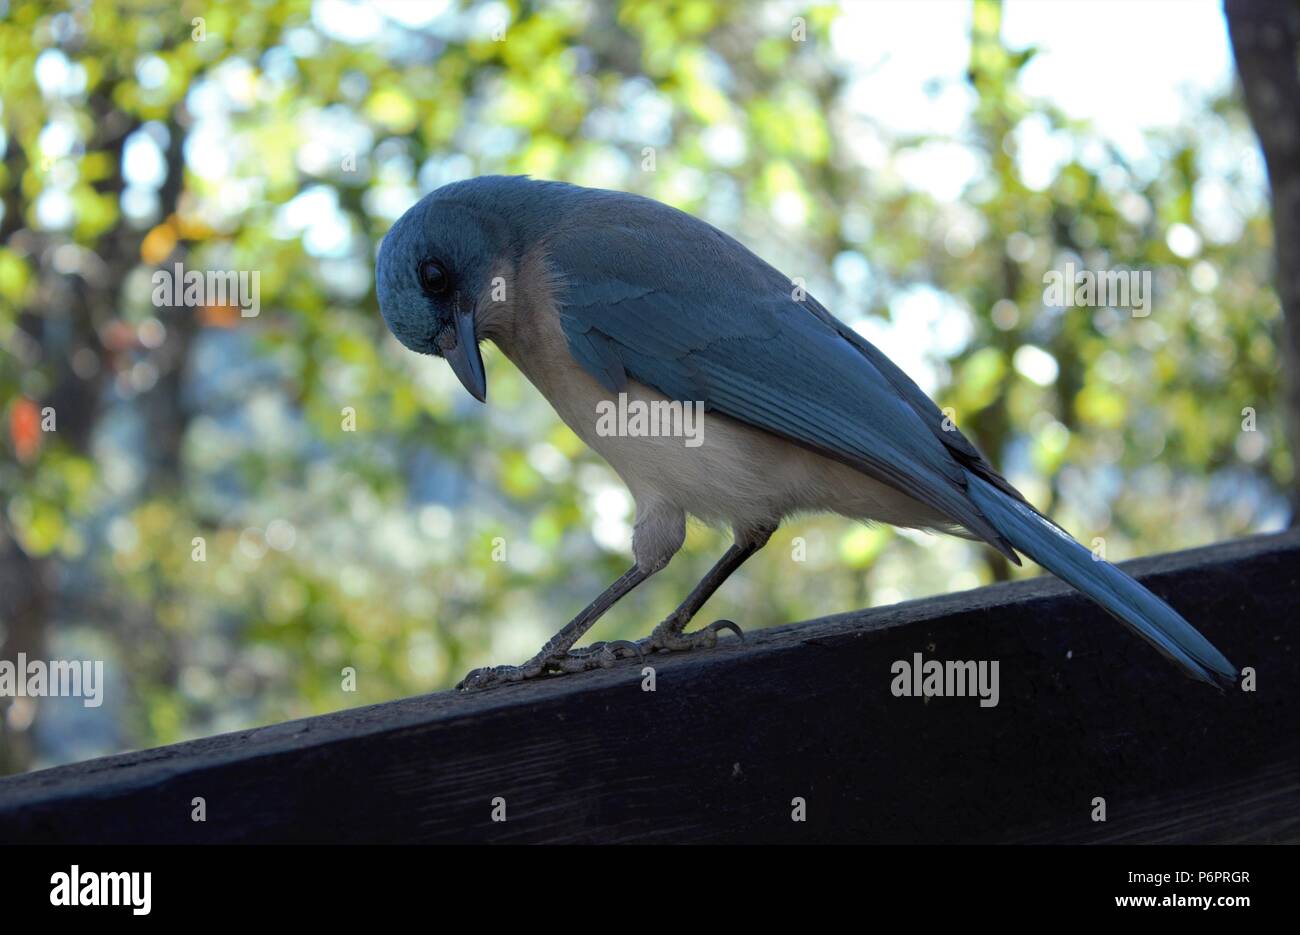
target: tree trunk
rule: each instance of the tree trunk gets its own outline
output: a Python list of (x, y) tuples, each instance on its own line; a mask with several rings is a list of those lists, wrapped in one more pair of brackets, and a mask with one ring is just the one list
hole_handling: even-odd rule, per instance
[(1290, 493), (1292, 526), (1300, 524), (1300, 75), (1297, 70), (1300, 59), (1300, 3), (1271, 0), (1226, 0), (1225, 9), (1234, 53), (1247, 107), (1263, 151), (1272, 193), (1272, 210), (1276, 255), (1276, 283), (1284, 318), (1279, 353), (1284, 383), (1285, 425), (1292, 455), (1293, 473)]

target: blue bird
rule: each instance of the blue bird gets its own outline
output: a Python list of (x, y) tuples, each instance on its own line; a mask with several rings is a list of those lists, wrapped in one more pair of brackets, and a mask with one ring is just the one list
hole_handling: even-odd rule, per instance
[[(459, 685), (477, 690), (542, 675), (604, 667), (629, 654), (714, 646), (728, 620), (688, 633), (687, 624), (726, 578), (765, 544), (784, 518), (799, 512), (820, 511), (982, 540), (1018, 565), (1020, 552), (1085, 593), (1196, 679), (1221, 686), (1234, 681), (1237, 672), (1223, 654), (1167, 604), (1114, 566), (1099, 560), (1025, 500), (900, 368), (781, 273), (729, 236), (697, 218), (642, 196), (525, 178), (492, 176), (452, 183), (424, 197), (397, 221), (381, 245), (375, 270), (381, 315), (396, 338), (412, 351), (443, 357), (472, 396), (484, 402), (487, 388), (479, 342), (493, 341), (550, 403), (562, 420), (619, 473), (635, 500), (634, 565), (523, 664), (474, 670)], [(642, 640), (574, 646), (593, 623), (619, 599), (667, 564), (684, 542), (686, 515), (732, 528), (735, 542), (672, 614)], [(695, 439), (682, 437), (684, 431), (691, 411), (702, 412)], [(612, 432), (609, 414), (616, 405), (622, 415)]]

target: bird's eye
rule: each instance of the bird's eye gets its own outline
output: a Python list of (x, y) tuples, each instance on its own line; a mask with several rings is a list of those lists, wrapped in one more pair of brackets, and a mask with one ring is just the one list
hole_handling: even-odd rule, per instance
[(419, 264), (419, 275), (421, 284), (424, 290), (430, 294), (440, 294), (448, 288), (450, 278), (441, 263), (435, 260), (425, 260)]

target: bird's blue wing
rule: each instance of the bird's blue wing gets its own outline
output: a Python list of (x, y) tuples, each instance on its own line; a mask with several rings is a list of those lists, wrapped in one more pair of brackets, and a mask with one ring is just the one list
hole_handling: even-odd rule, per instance
[(1222, 687), (1235, 678), (1234, 666), (1174, 609), (1116, 567), (1099, 560), (1028, 503), (948, 421), (934, 403), (890, 360), (808, 296), (795, 299), (790, 281), (726, 235), (679, 212), (637, 198), (618, 202), (627, 219), (572, 228), (550, 245), (554, 262), (565, 283), (559, 298), (562, 326), (575, 360), (611, 391), (619, 391), (633, 378), (678, 401), (703, 401), (706, 409), (763, 429), (850, 465), (940, 512), (1018, 562), (1013, 546), (1084, 592), (1196, 678)]
[(795, 297), (795, 286), (732, 239), (697, 221), (685, 230), (664, 234), (662, 216), (640, 226), (631, 223), (572, 232), (550, 245), (552, 260), (564, 283), (559, 298), (561, 321), (571, 353), (583, 368), (611, 391), (623, 390), (630, 377), (674, 400), (703, 402), (705, 409), (763, 429), (849, 465), (937, 510), (1019, 562), (1009, 544), (969, 497), (967, 470), (971, 462), (984, 466), (999, 486), (1006, 485), (915, 384), (868, 342), (845, 327), (808, 296)]

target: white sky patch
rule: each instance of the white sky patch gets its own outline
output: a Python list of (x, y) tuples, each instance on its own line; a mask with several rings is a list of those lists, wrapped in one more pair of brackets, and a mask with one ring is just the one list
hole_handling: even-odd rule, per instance
[(455, 517), (451, 510), (440, 504), (428, 504), (421, 508), (418, 515), (418, 525), (422, 534), (433, 539), (448, 539), (455, 527)]
[(783, 191), (776, 195), (772, 203), (772, 213), (783, 226), (794, 228), (801, 228), (807, 221), (808, 207), (802, 195), (793, 191)]
[(38, 145), (42, 154), (48, 158), (55, 159), (66, 157), (72, 152), (78, 141), (75, 125), (70, 120), (59, 118), (54, 118), (42, 129), (38, 137)]
[(889, 145), (883, 132), (875, 126), (861, 121), (843, 121), (844, 125), (840, 128), (842, 145), (845, 153), (869, 172), (879, 172), (888, 165), (891, 157)]
[[(312, 8), (312, 22), (321, 32), (335, 40), (354, 45), (372, 42), (380, 37), (384, 23), (380, 7), (349, 0), (316, 0)], [(426, 4), (412, 0), (406, 6), (418, 8)]]
[(469, 178), (473, 175), (474, 167), (473, 161), (466, 154), (450, 153), (451, 154), (430, 156), (420, 168), (417, 175), (420, 191), (423, 195), (449, 183)]
[(591, 502), (595, 517), (592, 523), (592, 536), (600, 546), (610, 551), (625, 552), (629, 549), (632, 532), (632, 528), (627, 519), (631, 512), (632, 506), (630, 495), (624, 488), (610, 484), (600, 485), (596, 491)]
[(568, 477), (571, 472), (571, 465), (568, 459), (557, 447), (545, 442), (538, 442), (529, 447), (527, 454), (528, 463), (550, 482), (557, 483)]
[[(1072, 119), (1090, 122), (1099, 139), (1112, 145), (1141, 168), (1152, 169), (1154, 157), (1144, 132), (1183, 126), (1202, 115), (1202, 102), (1232, 86), (1234, 67), (1221, 5), (1213, 0), (1190, 0), (1176, 5), (1156, 0), (1103, 4), (1090, 0), (1005, 0), (1002, 25), (1004, 41), (1015, 50), (1035, 46), (1039, 51), (1020, 74), (1021, 91), (1058, 107)], [(898, 170), (910, 187), (950, 201), (962, 174), (972, 172), (970, 162), (941, 156), (965, 148), (958, 143), (969, 127), (976, 96), (965, 78), (970, 56), (971, 5), (966, 0), (886, 1), (845, 4), (831, 27), (831, 46), (849, 78), (843, 99), (850, 119), (844, 129), (846, 147), (872, 171), (879, 171), (882, 141), (873, 141), (872, 124), (894, 138), (923, 134), (952, 138), (952, 150), (937, 150), (939, 158), (899, 156)], [(1036, 115), (1017, 127), (1018, 167), (1027, 186), (1041, 191), (1072, 153), (1067, 137), (1053, 134), (1045, 118)], [(1216, 148), (1227, 151), (1226, 166), (1241, 166), (1243, 156), (1222, 139)], [(1247, 166), (1247, 182), (1263, 189), (1263, 174)], [(1122, 5), (1123, 29), (1115, 28)]]
[(238, 110), (247, 110), (256, 103), (259, 81), (257, 73), (249, 63), (239, 58), (230, 58), (218, 65), (214, 71), (214, 80), (230, 106)]
[(47, 230), (63, 230), (72, 226), (74, 209), (72, 200), (65, 190), (52, 188), (41, 193), (36, 202), (36, 218), (40, 227)]
[[(371, 187), (362, 198), (368, 212), (373, 215), (395, 221), (418, 199), (419, 195), (414, 186), (405, 181), (383, 181)], [(343, 218), (341, 211), (338, 215)]]
[[(1179, 223), (1166, 231), (1166, 243), (1177, 256), (1190, 259), (1201, 253), (1201, 236), (1227, 243), (1240, 236), (1247, 199), (1265, 197), (1266, 179), (1254, 139), (1205, 116), (1203, 104), (1232, 86), (1234, 67), (1224, 16), (1217, 0), (1192, 0), (1178, 5), (1150, 0), (1101, 5), (1093, 0), (1005, 0), (1002, 35), (1011, 48), (1036, 47), (1037, 53), (1020, 75), (1020, 91), (1060, 109), (1069, 119), (1084, 122), (1091, 132), (1076, 155), (1096, 172), (1109, 164), (1105, 146), (1112, 146), (1128, 159), (1139, 181), (1158, 172), (1160, 162), (1146, 134), (1202, 122), (1205, 126), (1197, 162), (1203, 173), (1193, 196), (1197, 229)], [(831, 28), (831, 47), (848, 78), (841, 126), (845, 147), (872, 174), (889, 170), (889, 141), (925, 134), (932, 139), (896, 153), (891, 167), (908, 188), (954, 204), (985, 169), (966, 143), (977, 98), (966, 77), (970, 54), (971, 8), (965, 0), (887, 1), (845, 4)], [(854, 327), (900, 365), (928, 393), (938, 388), (939, 361), (960, 351), (972, 337), (970, 316), (955, 299), (937, 290), (912, 287), (891, 300), (892, 319), (858, 318)], [(1076, 137), (1053, 129), (1046, 116), (1032, 113), (1015, 128), (1018, 173), (1028, 189), (1044, 190), (1075, 155)], [(1046, 387), (1057, 378), (1059, 365), (1047, 351), (1027, 344), (1015, 354), (1013, 364), (1029, 380)], [(1107, 170), (1124, 217), (1137, 224), (1150, 219), (1151, 207), (1121, 170)], [(864, 270), (851, 258), (837, 259), (836, 278), (845, 289), (855, 289)], [(965, 244), (950, 238), (946, 245), (958, 256)]]
[(908, 186), (914, 190), (923, 191), (940, 201), (953, 202), (959, 199), (967, 187), (977, 179), (981, 172), (981, 163), (971, 148), (957, 143), (935, 140), (900, 151), (895, 160), (895, 168)]
[(1147, 152), (1139, 133), (1144, 129), (1175, 127), (1197, 117), (1199, 99), (1221, 93), (1232, 84), (1233, 64), (1221, 4), (1209, 0), (1188, 0), (1177, 4), (1139, 0), (1111, 5), (1088, 0), (1057, 0), (1047, 3), (1024, 0), (1006, 0), (1003, 18), (1003, 39), (1015, 49), (1035, 45), (1041, 50), (1021, 73), (1021, 87), (1029, 96), (1047, 98), (1075, 119), (1086, 120), (1130, 156)]
[(147, 55), (137, 61), (135, 71), (137, 81), (147, 90), (152, 90), (160, 88), (166, 83), (170, 70), (165, 60), (156, 55)]
[(831, 269), (837, 281), (844, 289), (856, 292), (861, 292), (872, 287), (874, 277), (869, 261), (858, 251), (843, 251), (834, 258)]
[(1194, 185), (1193, 213), (1198, 226), (1212, 242), (1226, 245), (1237, 240), (1244, 234), (1245, 222), (1242, 205), (1234, 188), (1221, 178), (1211, 177), (1201, 177)]
[(624, 152), (600, 146), (588, 152), (582, 158), (580, 176), (588, 187), (616, 189), (620, 188), (633, 170), (633, 163)]
[(715, 163), (728, 168), (740, 165), (746, 157), (747, 147), (745, 136), (737, 126), (728, 123), (708, 127), (701, 135), (701, 144), (706, 153)]
[(854, 328), (890, 358), (928, 394), (933, 394), (939, 386), (939, 374), (936, 361), (950, 358), (961, 352), (975, 335), (970, 310), (952, 296), (926, 285), (915, 285), (899, 291), (890, 303), (891, 315), (889, 320), (873, 317), (862, 318), (853, 324)]
[(36, 58), (34, 73), (37, 82), (44, 94), (52, 96), (61, 92), (63, 86), (69, 74), (70, 64), (66, 56), (60, 49), (46, 49)]
[(1045, 387), (1054, 384), (1059, 372), (1059, 365), (1050, 353), (1034, 345), (1026, 344), (1018, 348), (1013, 356), (1013, 365), (1018, 373), (1037, 385)]
[(202, 121), (213, 121), (223, 118), (228, 112), (227, 101), (220, 86), (210, 79), (196, 80), (191, 86), (186, 96), (186, 105), (188, 110)]
[(351, 257), (320, 264), (318, 271), (322, 282), (327, 289), (342, 299), (357, 301), (363, 298), (369, 289), (373, 274), (373, 264)]
[(164, 155), (156, 140), (147, 132), (141, 130), (130, 135), (124, 145), (122, 170), (125, 178), (130, 184), (150, 188), (156, 188), (161, 186), (166, 177), (166, 165)]
[(73, 62), (59, 49), (46, 49), (36, 59), (34, 73), (37, 83), (46, 97), (73, 97), (82, 93), (86, 87), (86, 72), (84, 66)]
[(297, 165), (305, 172), (315, 175), (326, 175), (340, 170), (346, 157), (350, 155), (358, 160), (370, 152), (374, 143), (374, 132), (358, 115), (346, 108), (333, 106), (306, 114), (299, 123), (303, 143), (297, 153)]
[(448, 12), (452, 5), (450, 0), (374, 0), (374, 6), (383, 16), (408, 28), (419, 29), (427, 26)]
[(1031, 190), (1042, 191), (1048, 187), (1059, 172), (1073, 157), (1073, 146), (1070, 135), (1060, 130), (1053, 130), (1047, 117), (1041, 114), (1032, 114), (1020, 121), (1013, 132), (1016, 149), (1016, 166), (1022, 183)]
[(186, 164), (199, 177), (210, 180), (219, 180), (231, 174), (234, 162), (232, 139), (232, 129), (222, 115), (214, 119), (201, 119), (186, 139), (183, 145)]
[(1202, 242), (1200, 237), (1194, 229), (1184, 223), (1175, 223), (1167, 230), (1166, 241), (1167, 245), (1174, 254), (1184, 259), (1190, 259), (1200, 252)]
[(965, 123), (976, 97), (964, 80), (969, 56), (970, 3), (965, 0), (928, 0), (924, 2), (892, 2), (846, 3), (831, 26), (831, 49), (840, 58), (852, 64), (854, 70), (846, 93), (850, 111), (878, 122), (899, 134), (958, 134)]
[(152, 188), (129, 185), (123, 189), (120, 201), (123, 212), (132, 220), (141, 223), (153, 220), (160, 208), (160, 201), (157, 192)]
[(512, 19), (511, 11), (508, 5), (502, 2), (488, 2), (476, 6), (469, 11), (468, 15), (471, 21), (471, 35), (478, 37), (490, 37), (495, 29), (508, 29)]
[(626, 81), (619, 90), (620, 108), (617, 119), (626, 137), (644, 142), (648, 145), (664, 145), (670, 141), (674, 107), (671, 100), (646, 79), (638, 77)]
[(696, 169), (688, 167), (683, 167), (669, 176), (667, 185), (658, 193), (658, 197), (670, 204), (677, 205), (686, 204), (704, 196), (707, 191), (707, 179), (703, 173)]
[(284, 240), (301, 234), (304, 248), (312, 256), (339, 256), (346, 253), (351, 239), (351, 229), (347, 219), (339, 207), (337, 191), (329, 186), (313, 185), (285, 204), (277, 211), (272, 228), (274, 236)]

